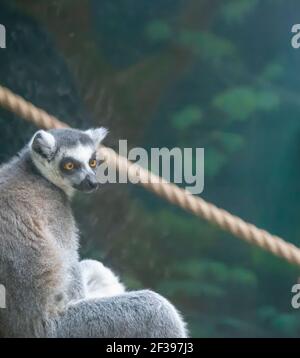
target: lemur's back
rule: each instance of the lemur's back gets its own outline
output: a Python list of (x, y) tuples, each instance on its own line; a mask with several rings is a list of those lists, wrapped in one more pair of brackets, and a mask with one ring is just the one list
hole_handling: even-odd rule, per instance
[(0, 283), (5, 285), (8, 305), (6, 309), (0, 310), (0, 332), (5, 331), (9, 337), (8, 327), (12, 326), (15, 331), (17, 321), (18, 332), (12, 331), (11, 336), (27, 335), (29, 330), (34, 335), (40, 335), (43, 328), (43, 319), (49, 314), (58, 309), (60, 304), (67, 296), (66, 287), (70, 287), (66, 281), (70, 278), (69, 268), (77, 259), (77, 240), (76, 229), (70, 208), (65, 194), (42, 177), (35, 169), (26, 150), (20, 156), (0, 168)]

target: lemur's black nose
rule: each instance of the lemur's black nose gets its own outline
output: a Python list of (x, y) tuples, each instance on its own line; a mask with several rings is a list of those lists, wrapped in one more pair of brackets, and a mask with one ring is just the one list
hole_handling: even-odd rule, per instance
[(87, 180), (87, 184), (92, 190), (93, 188), (93, 190), (98, 188), (98, 183), (95, 176), (93, 176), (87, 175), (86, 180)]
[(96, 176), (87, 175), (84, 180), (80, 183), (79, 188), (80, 190), (87, 191), (93, 191), (97, 189), (99, 185), (97, 181)]

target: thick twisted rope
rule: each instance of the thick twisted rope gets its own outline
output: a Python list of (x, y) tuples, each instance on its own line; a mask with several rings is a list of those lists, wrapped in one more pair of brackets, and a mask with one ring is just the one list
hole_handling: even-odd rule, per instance
[[(136, 182), (153, 192), (157, 195), (166, 199), (170, 202), (195, 215), (202, 218), (237, 237), (266, 250), (277, 256), (283, 258), (289, 262), (300, 266), (300, 249), (294, 245), (285, 241), (280, 237), (272, 235), (266, 231), (259, 228), (224, 210), (219, 208), (197, 196), (194, 196), (187, 191), (157, 176), (143, 168), (131, 162), (124, 157), (120, 156), (112, 149), (102, 146), (100, 149), (100, 155), (106, 160), (107, 164), (117, 169), (122, 175), (126, 174), (131, 182)], [(9, 110), (40, 127), (45, 129), (58, 128), (67, 128), (69, 126), (12, 92), (8, 89), (0, 85), (0, 105), (4, 108)]]

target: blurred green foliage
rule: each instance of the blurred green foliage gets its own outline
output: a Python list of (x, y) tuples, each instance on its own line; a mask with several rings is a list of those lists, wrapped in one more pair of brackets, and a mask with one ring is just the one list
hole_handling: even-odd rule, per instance
[(261, 110), (269, 111), (273, 110), (277, 108), (279, 104), (279, 98), (277, 94), (269, 91), (258, 91), (252, 88), (246, 87), (236, 87), (226, 91), (216, 96), (213, 101), (213, 106), (220, 110), (224, 112), (229, 116), (231, 120), (244, 120), (248, 119), (251, 115)]
[(250, 12), (254, 10), (259, 1), (260, 0), (236, 0), (232, 1), (226, 1), (221, 10), (221, 13), (225, 20), (229, 23), (241, 23), (244, 19)]
[(208, 32), (184, 30), (180, 31), (178, 42), (182, 45), (190, 49), (194, 53), (210, 61), (218, 62), (227, 57), (232, 57), (234, 54), (234, 48), (233, 44), (229, 41), (225, 39)]
[(172, 30), (169, 25), (165, 22), (160, 20), (156, 20), (149, 23), (146, 27), (146, 35), (148, 38), (154, 42), (159, 42), (169, 40), (172, 35)]
[(200, 123), (202, 118), (203, 118), (203, 114), (199, 106), (198, 106), (188, 105), (190, 106), (185, 106), (182, 110), (174, 114), (173, 118), (172, 119), (172, 123), (176, 130), (181, 131), (179, 130), (191, 129), (192, 126)]

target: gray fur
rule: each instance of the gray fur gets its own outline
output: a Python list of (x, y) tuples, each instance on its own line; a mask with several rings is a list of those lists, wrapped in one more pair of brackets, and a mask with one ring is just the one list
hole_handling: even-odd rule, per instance
[[(83, 265), (80, 264), (78, 252), (78, 231), (71, 211), (69, 191), (55, 184), (37, 168), (32, 157), (32, 148), (28, 145), (19, 155), (0, 168), (0, 283), (6, 287), (6, 298), (7, 308), (0, 310), (0, 332), (3, 337), (176, 337), (186, 337), (186, 332), (184, 323), (177, 311), (165, 298), (149, 290), (129, 292), (121, 292), (109, 297), (88, 298), (85, 291), (89, 284), (83, 281)], [(71, 138), (68, 133), (49, 131), (56, 139), (56, 151), (67, 145), (65, 140), (70, 140), (68, 145), (75, 146), (81, 138), (87, 139), (85, 145), (91, 145), (85, 133), (72, 132), (77, 139)]]

